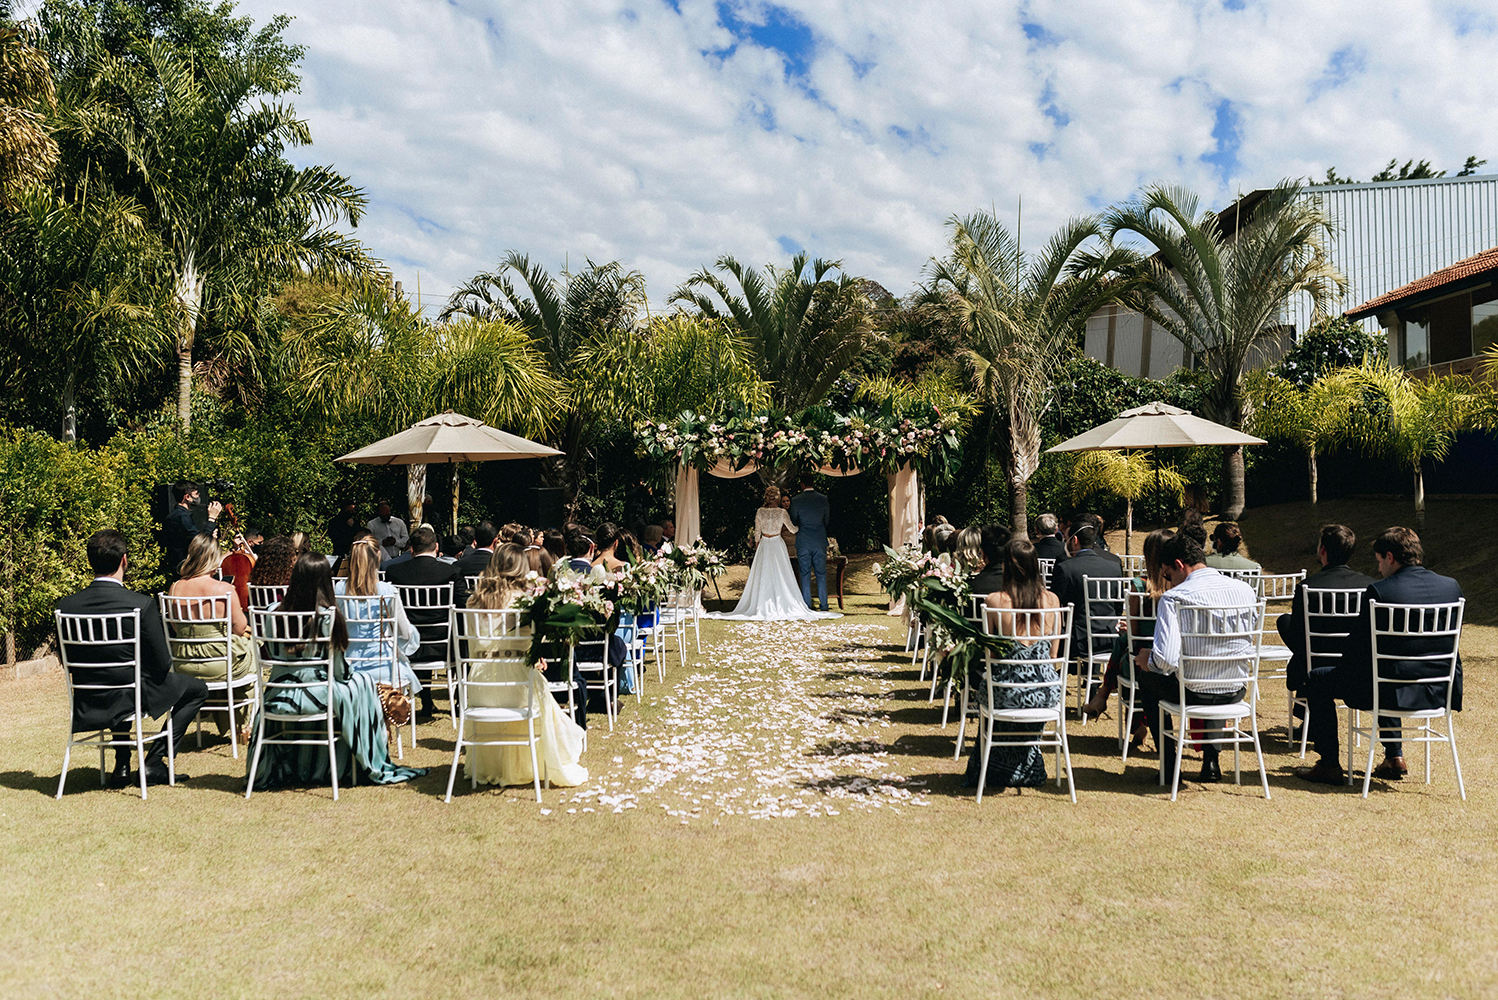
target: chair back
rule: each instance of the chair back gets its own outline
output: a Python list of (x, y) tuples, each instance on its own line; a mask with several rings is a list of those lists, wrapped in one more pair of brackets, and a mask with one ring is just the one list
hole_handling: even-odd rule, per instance
[(264, 585), (251, 585), (249, 589), (250, 597), (250, 607), (267, 610), (276, 605), (284, 598), (287, 589), (285, 585), (268, 586)]
[(1130, 657), (1134, 655), (1136, 645), (1153, 636), (1153, 630), (1156, 617), (1156, 600), (1147, 592), (1136, 591), (1129, 594), (1126, 600), (1126, 634)]
[[(1060, 707), (1064, 701), (1071, 641), (1073, 609), (1069, 606), (1046, 609), (988, 609), (987, 632), (1018, 645), (1042, 645), (1046, 647), (1044, 655), (1033, 657), (999, 656), (989, 649), (984, 650), (984, 677), (987, 690), (987, 704), (991, 710), (1002, 693), (1006, 702), (1018, 701), (1026, 690), (1041, 693), (1037, 707)], [(1055, 675), (1050, 679), (1031, 681), (1011, 680), (1013, 668), (1049, 664)]]
[(1057, 560), (1053, 558), (1037, 558), (1042, 581), (1046, 589), (1050, 589), (1052, 577)]
[(1189, 681), (1193, 688), (1208, 693), (1226, 694), (1247, 687), (1252, 698), (1262, 649), (1265, 602), (1260, 600), (1251, 605), (1213, 605), (1203, 606), (1177, 605), (1181, 651), (1181, 663), (1177, 675), (1183, 692)]
[(351, 642), (345, 658), (350, 668), (356, 670), (388, 670), (392, 686), (402, 688), (396, 651), (395, 597), (382, 595), (337, 595), (336, 601), (345, 618)]
[[(330, 718), (334, 712), (332, 693), (333, 676), (331, 639), (323, 634), (322, 623), (328, 619), (328, 612), (287, 612), (252, 609), (250, 613), (262, 717), (268, 720), (308, 721)], [(274, 691), (320, 689), (323, 710), (304, 714), (277, 713), (274, 709)], [(323, 679), (307, 681), (288, 679), (288, 675), (277, 676), (277, 667), (321, 668)]]
[(1124, 575), (1131, 578), (1138, 578), (1144, 576), (1146, 568), (1145, 557), (1141, 554), (1126, 554), (1120, 556)]
[(473, 593), (476, 589), (481, 575), (464, 575), (466, 589), (469, 593)]
[(1259, 598), (1269, 603), (1291, 601), (1300, 584), (1304, 581), (1307, 575), (1304, 570), (1296, 573), (1284, 574), (1260, 574), (1257, 583), (1257, 593)]
[(1342, 657), (1342, 645), (1338, 640), (1348, 638), (1361, 611), (1361, 604), (1366, 588), (1332, 589), (1309, 588), (1302, 584), (1304, 648), (1307, 652), (1307, 670), (1319, 666), (1331, 666)]
[(1452, 603), (1425, 605), (1390, 604), (1370, 600), (1370, 632), (1374, 681), (1374, 713), (1379, 711), (1380, 689), (1387, 685), (1444, 683), (1446, 687), (1446, 711), (1450, 711), (1455, 675), (1459, 661), (1459, 642), (1465, 603), (1464, 598)]
[(528, 670), (526, 663), (531, 640), (529, 636), (491, 631), (496, 622), (483, 616), (503, 613), (477, 609), (454, 609), (453, 618), (456, 634), (465, 640), (459, 644), (464, 651), (457, 661), (454, 678), (460, 714), (469, 712), (471, 695), (480, 694), (472, 706), (479, 709), (500, 707), (518, 710), (529, 710), (532, 702), (532, 680), (529, 673), (517, 671), (511, 678), (474, 679), (474, 667), (499, 661), (507, 662)]
[(1112, 641), (1117, 634), (1117, 623), (1124, 615), (1128, 595), (1132, 590), (1132, 581), (1127, 577), (1104, 577), (1096, 578), (1084, 576), (1085, 620), (1088, 648), (1073, 651), (1078, 658), (1085, 659), (1093, 655), (1100, 642), (1111, 650)]
[(970, 621), (986, 629), (986, 594), (969, 595), (967, 612), (965, 617)]
[[(109, 614), (69, 614), (59, 611), (54, 612), (59, 654), (66, 679), (71, 710), (74, 691), (134, 690), (136, 716), (141, 714), (140, 610), (125, 613)], [(107, 683), (100, 681), (81, 682), (74, 677), (74, 671), (85, 671), (91, 668), (116, 668), (127, 667), (133, 671), (133, 680), (122, 683)], [(95, 660), (89, 651), (128, 650), (129, 659)]]
[(1258, 569), (1219, 569), (1216, 571), (1223, 575), (1243, 582), (1258, 592), (1262, 575), (1262, 571)]
[[(232, 677), (232, 655), (229, 636), (232, 629), (230, 599), (228, 595), (182, 597), (161, 593), (158, 598), (169, 649), (174, 664), (200, 664), (223, 663), (226, 678)], [(215, 632), (222, 627), (222, 636), (215, 635), (194, 637), (177, 634), (176, 625), (215, 625)]]
[(435, 585), (395, 585), (395, 589), (403, 607), (422, 640), (423, 649), (419, 656), (424, 656), (431, 651), (425, 647), (441, 646), (445, 651), (450, 644), (451, 612), (453, 606), (453, 584), (448, 583)]

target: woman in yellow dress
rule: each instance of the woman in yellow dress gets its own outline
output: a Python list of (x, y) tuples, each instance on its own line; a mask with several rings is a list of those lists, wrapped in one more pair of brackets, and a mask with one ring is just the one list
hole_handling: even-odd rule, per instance
[[(511, 661), (497, 660), (472, 664), (470, 678), (477, 682), (529, 680), (531, 704), (536, 714), (537, 757), (542, 779), (556, 786), (576, 786), (588, 782), (588, 769), (579, 763), (585, 732), (554, 699), (544, 678), (545, 661), (538, 661), (534, 670)], [(468, 608), (499, 610), (509, 609), (523, 592), (530, 564), (522, 547), (511, 544), (497, 547), (469, 599)], [(484, 784), (529, 785), (533, 780), (531, 757), (527, 746), (478, 746), (469, 746), (464, 775)], [(529, 635), (530, 627), (517, 624), (517, 614), (479, 616), (477, 631), (480, 636)], [(525, 739), (526, 723), (466, 723), (465, 737)], [(469, 689), (469, 703), (477, 707), (486, 704), (486, 697), (500, 705), (507, 704), (515, 689), (475, 687)], [(498, 645), (479, 639), (473, 642), (479, 655)]]

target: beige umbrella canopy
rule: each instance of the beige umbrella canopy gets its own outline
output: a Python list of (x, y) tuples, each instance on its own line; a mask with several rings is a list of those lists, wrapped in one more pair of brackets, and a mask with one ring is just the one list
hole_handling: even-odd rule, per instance
[(1115, 419), (1050, 448), (1047, 452), (1073, 452), (1097, 450), (1130, 450), (1183, 447), (1248, 445), (1265, 444), (1264, 440), (1196, 416), (1183, 409), (1158, 401), (1122, 413)]
[[(450, 411), (419, 421), (408, 429), (340, 457), (335, 461), (362, 464), (409, 466), (408, 481), (408, 500), (415, 516), (412, 520), (419, 520), (425, 488), (426, 465), (430, 463), (477, 462), (559, 456), (563, 452), (490, 426), (481, 421)], [(452, 523), (456, 526), (459, 482), (454, 469), (452, 492)]]
[[(1196, 416), (1185, 410), (1163, 402), (1156, 401), (1121, 413), (1116, 419), (1085, 432), (1047, 450), (1051, 452), (1114, 451), (1207, 446), (1230, 446), (1265, 444), (1264, 440)], [(1125, 550), (1130, 548), (1132, 533), (1132, 498), (1126, 498), (1126, 525)], [(1159, 486), (1159, 461), (1155, 461), (1157, 490)]]

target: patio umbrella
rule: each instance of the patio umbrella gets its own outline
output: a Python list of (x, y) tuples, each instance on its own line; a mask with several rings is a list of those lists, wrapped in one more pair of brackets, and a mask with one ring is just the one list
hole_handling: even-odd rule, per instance
[[(1208, 446), (1231, 446), (1264, 444), (1264, 440), (1194, 415), (1188, 411), (1163, 402), (1156, 401), (1121, 413), (1117, 418), (1052, 447), (1047, 452), (1115, 451)], [(1130, 529), (1132, 518), (1132, 500), (1128, 500)], [(1158, 483), (1158, 456), (1155, 462)], [(1126, 552), (1129, 540), (1126, 536)]]
[(476, 462), (560, 456), (560, 451), (490, 426), (481, 421), (450, 411), (419, 421), (408, 429), (340, 457), (335, 461), (362, 464), (408, 466), (408, 500), (419, 521), (425, 487), (425, 465), (435, 462), (452, 463), (452, 523), (456, 528), (459, 491), (459, 481), (455, 466), (456, 462)]

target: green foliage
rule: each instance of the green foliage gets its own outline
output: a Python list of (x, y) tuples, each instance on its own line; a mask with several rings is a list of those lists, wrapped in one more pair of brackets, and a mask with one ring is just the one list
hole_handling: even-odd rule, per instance
[(1273, 370), (1276, 375), (1298, 386), (1306, 386), (1325, 374), (1337, 369), (1361, 364), (1365, 358), (1383, 358), (1387, 349), (1387, 338), (1368, 331), (1359, 323), (1338, 316), (1321, 320), (1313, 324)]

